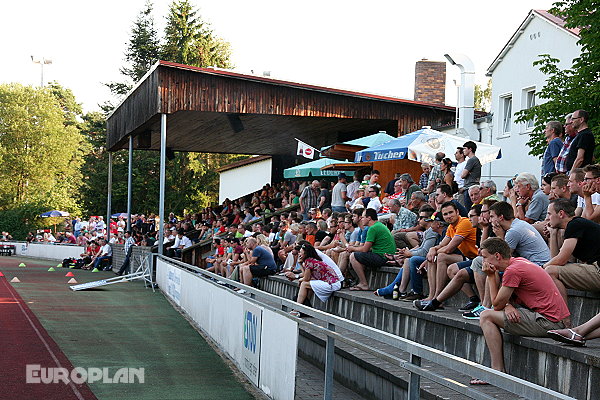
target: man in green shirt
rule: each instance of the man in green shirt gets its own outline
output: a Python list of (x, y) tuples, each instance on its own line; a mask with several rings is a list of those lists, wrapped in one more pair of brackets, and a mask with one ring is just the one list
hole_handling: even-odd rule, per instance
[(349, 290), (369, 290), (368, 283), (365, 274), (365, 268), (376, 269), (384, 265), (387, 260), (384, 254), (394, 254), (396, 250), (395, 242), (388, 228), (378, 221), (377, 212), (373, 209), (367, 208), (362, 214), (363, 223), (369, 227), (367, 234), (365, 243), (360, 246), (348, 246), (347, 251), (351, 252), (350, 261), (352, 267), (356, 273), (359, 280), (358, 284)]

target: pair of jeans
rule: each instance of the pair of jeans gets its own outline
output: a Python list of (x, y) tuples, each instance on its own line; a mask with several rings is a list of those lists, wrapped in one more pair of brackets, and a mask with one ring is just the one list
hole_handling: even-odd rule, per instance
[[(417, 272), (418, 267), (426, 260), (426, 257), (414, 256), (409, 258), (410, 284), (411, 289), (414, 293), (421, 294), (423, 293), (423, 276)], [(387, 296), (392, 295), (394, 286), (397, 284), (400, 285), (402, 277), (403, 268), (401, 268), (395, 279), (391, 284), (385, 287), (378, 290), (379, 296)]]
[[(100, 264), (101, 266), (102, 261), (106, 259), (110, 260), (113, 258), (110, 256), (101, 256), (103, 257), (98, 257), (94, 262), (94, 268), (99, 268)], [(109, 266), (110, 268), (110, 265)]]
[(335, 212), (342, 213), (347, 212), (346, 208), (343, 206), (332, 206), (332, 211)]

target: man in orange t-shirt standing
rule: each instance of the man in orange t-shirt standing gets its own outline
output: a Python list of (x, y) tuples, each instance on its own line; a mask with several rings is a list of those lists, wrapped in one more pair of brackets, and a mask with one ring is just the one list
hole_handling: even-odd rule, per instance
[(476, 245), (476, 234), (477, 230), (472, 225), (469, 219), (465, 217), (461, 217), (456, 206), (453, 202), (449, 201), (442, 204), (441, 210), (443, 218), (449, 225), (444, 238), (439, 245), (431, 247), (427, 255), (427, 271), (429, 286), (429, 296), (424, 301), (435, 299), (441, 293), (448, 281), (448, 275), (447, 270), (448, 266), (454, 263), (474, 258), (479, 254)]

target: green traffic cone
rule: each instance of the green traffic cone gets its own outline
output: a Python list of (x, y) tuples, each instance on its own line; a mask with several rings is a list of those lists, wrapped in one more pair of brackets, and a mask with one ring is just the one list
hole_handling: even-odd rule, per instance
[(25, 263), (21, 263), (17, 266), (22, 267), (26, 267), (26, 264)]
[(60, 264), (57, 264), (56, 268), (62, 268), (62, 263), (58, 263)]
[(52, 272), (57, 271), (53, 268), (55, 267), (50, 267), (48, 270), (48, 272)]
[(97, 268), (95, 268), (90, 272), (96, 273), (94, 272), (99, 272), (101, 271)]

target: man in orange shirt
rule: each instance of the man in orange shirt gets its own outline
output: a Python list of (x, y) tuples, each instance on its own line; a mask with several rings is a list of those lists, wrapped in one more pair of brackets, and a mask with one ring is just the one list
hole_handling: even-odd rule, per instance
[(427, 255), (427, 273), (430, 290), (428, 298), (420, 302), (424, 304), (434, 299), (442, 292), (448, 280), (447, 268), (451, 264), (469, 259), (473, 259), (479, 254), (476, 245), (476, 234), (477, 230), (473, 226), (468, 218), (460, 216), (456, 205), (452, 201), (447, 201), (441, 205), (441, 211), (444, 219), (449, 225), (444, 238), (439, 245), (431, 247)]

